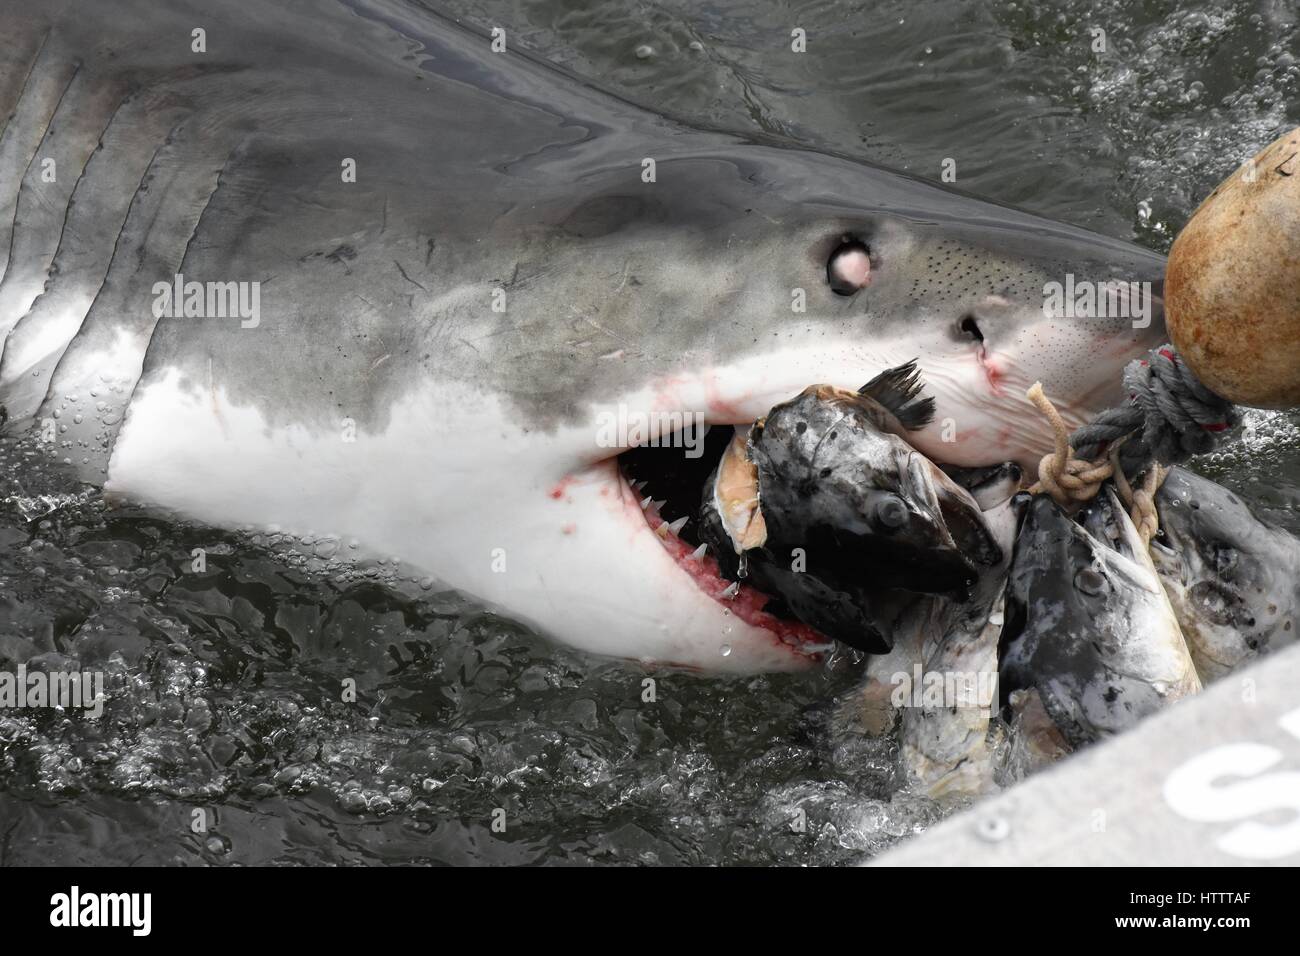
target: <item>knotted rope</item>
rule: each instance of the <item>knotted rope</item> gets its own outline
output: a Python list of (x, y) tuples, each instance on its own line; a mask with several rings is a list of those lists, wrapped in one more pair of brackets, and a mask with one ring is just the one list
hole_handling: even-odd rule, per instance
[(1142, 486), (1135, 490), (1131, 486), (1119, 464), (1120, 445), (1112, 447), (1111, 460), (1114, 470), (1114, 480), (1122, 500), (1129, 509), (1130, 517), (1145, 546), (1149, 546), (1152, 539), (1159, 530), (1159, 515), (1153, 498), (1170, 470), (1154, 461), (1144, 474)]
[[(1092, 422), (1069, 434), (1061, 416), (1037, 382), (1027, 392), (1028, 399), (1048, 418), (1054, 432), (1054, 450), (1040, 459), (1037, 482), (1029, 489), (1031, 493), (1047, 493), (1061, 508), (1072, 508), (1093, 498), (1106, 480), (1112, 477), (1139, 533), (1147, 545), (1158, 530), (1158, 515), (1153, 498), (1171, 465), (1212, 450), (1220, 435), (1241, 422), (1239, 409), (1202, 385), (1169, 344), (1126, 366), (1123, 380), (1130, 393), (1128, 404), (1103, 411)], [(1142, 484), (1134, 490), (1125, 474), (1144, 474)]]
[(1033, 494), (1044, 493), (1050, 495), (1059, 507), (1068, 510), (1095, 497), (1104, 481), (1112, 478), (1138, 532), (1147, 547), (1158, 530), (1158, 514), (1153, 497), (1169, 471), (1154, 461), (1146, 471), (1142, 486), (1134, 490), (1124, 473), (1121, 461), (1121, 450), (1133, 436), (1125, 435), (1112, 444), (1106, 460), (1089, 461), (1075, 457), (1075, 450), (1069, 445), (1067, 429), (1058, 411), (1044, 393), (1040, 383), (1036, 383), (1027, 391), (1027, 397), (1047, 417), (1053, 428), (1055, 449), (1041, 459), (1038, 468), (1039, 481), (1028, 489)]
[(1069, 508), (1078, 503), (1086, 502), (1095, 496), (1103, 482), (1114, 473), (1114, 465), (1107, 459), (1090, 461), (1075, 457), (1075, 449), (1069, 445), (1069, 433), (1058, 411), (1044, 393), (1041, 384), (1036, 382), (1027, 392), (1027, 398), (1048, 418), (1054, 433), (1054, 451), (1041, 459), (1038, 468), (1038, 482), (1030, 487), (1031, 494), (1046, 493), (1062, 508)]
[(1211, 451), (1222, 434), (1241, 422), (1239, 410), (1200, 383), (1172, 346), (1167, 344), (1149, 352), (1146, 358), (1129, 363), (1122, 376), (1130, 397), (1124, 405), (1103, 411), (1090, 423), (1075, 431), (1070, 440), (1083, 458), (1106, 457), (1109, 449), (1127, 435), (1119, 460), (1126, 475), (1144, 472), (1153, 461), (1166, 466), (1186, 461), (1189, 457)]

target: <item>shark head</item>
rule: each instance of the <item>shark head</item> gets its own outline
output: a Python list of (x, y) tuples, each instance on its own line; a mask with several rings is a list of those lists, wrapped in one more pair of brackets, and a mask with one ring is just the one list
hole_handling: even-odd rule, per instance
[[(1051, 431), (1024, 395), (1039, 380), (1072, 426), (1120, 399), (1121, 367), (1165, 334), (1156, 299), (1163, 259), (1131, 246), (835, 157), (750, 145), (659, 161), (652, 184), (622, 172), (587, 179), (588, 194), (569, 206), (532, 206), (528, 223), (512, 224), (497, 234), (513, 277), (513, 318), (482, 333), (493, 352), (480, 366), (501, 402), (501, 414), (522, 428), (510, 478), (529, 487), (517, 500), (515, 548), (532, 548), (530, 582), (501, 578), (494, 598), (517, 608), (526, 599), (530, 621), (590, 650), (709, 670), (788, 669), (814, 664), (827, 644), (742, 581), (738, 589), (722, 576), (695, 528), (700, 492), (733, 426), (746, 426), (816, 382), (854, 390), (885, 369), (914, 359), (935, 412), (929, 424), (906, 439), (934, 460), (968, 467), (1013, 461), (1032, 467), (1051, 447)], [(1062, 295), (1092, 283), (1103, 290), (1103, 309), (1062, 307)], [(535, 249), (519, 252), (518, 236), (544, 235)]]
[[(12, 261), (0, 287), (0, 400), (12, 429), (49, 423), (61, 459), (112, 493), (225, 527), (271, 526), (313, 541), (345, 539), (408, 579), (436, 578), (580, 648), (601, 654), (706, 670), (785, 670), (814, 665), (825, 642), (742, 584), (737, 594), (693, 546), (690, 516), (726, 434), (817, 383), (855, 390), (885, 369), (915, 360), (935, 417), (907, 439), (934, 461), (966, 466), (1032, 461), (1049, 448), (1050, 434), (1023, 394), (1038, 379), (1071, 425), (1119, 398), (1121, 365), (1164, 336), (1155, 295), (1163, 259), (1128, 245), (839, 156), (688, 127), (607, 94), (513, 48), (509, 52), (417, 4), (358, 1), (313, 10), (310, 30), (293, 4), (119, 1), (90, 12), (63, 1), (5, 9), (0, 95), (18, 103), (11, 128), (35, 145), (50, 122), (66, 142), (58, 192), (6, 152), (1, 203), (18, 203)], [(200, 71), (186, 43), (199, 12), (214, 43)]]
[[(1023, 393), (1039, 380), (1072, 426), (1120, 399), (1121, 367), (1164, 337), (1160, 311), (1063, 314), (1053, 290), (1116, 282), (1126, 289), (1157, 289), (1163, 259), (1128, 245), (844, 159), (753, 144), (726, 143), (693, 154), (660, 157), (654, 182), (643, 182), (624, 155), (486, 216), (453, 204), (423, 284), (433, 298), (428, 321), (367, 331), (342, 373), (331, 341), (319, 367), (331, 390), (309, 407), (302, 376), (287, 377), (266, 400), (275, 375), (252, 337), (196, 345), (194, 328), (158, 333), (110, 466), (110, 486), (215, 521), (337, 530), (587, 652), (704, 671), (796, 670), (816, 665), (830, 644), (752, 587), (725, 579), (694, 528), (701, 491), (734, 427), (751, 424), (816, 382), (855, 390), (884, 370), (914, 360), (935, 415), (906, 439), (936, 462), (973, 467), (1013, 461), (1029, 467), (1052, 446), (1050, 430)], [(350, 293), (288, 268), (262, 300), (262, 325), (275, 327), (278, 295), (327, 315)], [(352, 444), (342, 446), (324, 408), (366, 409)], [(212, 447), (238, 447), (218, 461)], [(361, 251), (349, 269), (366, 273)]]

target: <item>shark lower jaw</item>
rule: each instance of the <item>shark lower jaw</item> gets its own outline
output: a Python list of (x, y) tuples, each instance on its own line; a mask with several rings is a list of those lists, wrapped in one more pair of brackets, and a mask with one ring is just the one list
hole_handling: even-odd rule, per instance
[[(697, 539), (695, 528), (701, 483), (691, 492), (690, 486), (671, 480), (637, 478), (637, 463), (621, 455), (617, 475), (623, 503), (633, 522), (640, 522), (641, 532), (654, 538), (680, 571), (680, 586), (700, 592), (720, 607), (723, 614), (738, 622), (730, 636), (706, 652), (704, 670), (710, 661), (722, 667), (733, 654), (738, 663), (753, 650), (745, 644), (755, 639), (788, 656), (790, 667), (815, 666), (834, 645), (828, 637), (788, 615), (770, 595), (724, 577), (716, 557)], [(714, 427), (715, 443), (719, 434), (731, 432), (731, 427)], [(706, 461), (716, 464), (716, 457), (704, 455)]]

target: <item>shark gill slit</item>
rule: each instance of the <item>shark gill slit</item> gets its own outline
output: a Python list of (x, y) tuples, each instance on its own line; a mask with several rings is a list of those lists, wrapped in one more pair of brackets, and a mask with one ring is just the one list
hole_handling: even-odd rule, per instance
[[(93, 78), (78, 67), (48, 121), (45, 134), (30, 163), (18, 191), (8, 273), (0, 284), (0, 327), (7, 347), (9, 336), (45, 289), (55, 257), (61, 244), (76, 191), (105, 131), (124, 101), (120, 88), (95, 86)], [(62, 216), (50, 200), (50, 184), (41, 181), (33, 165), (38, 159), (58, 159), (78, 170), (72, 186), (62, 197)], [(117, 99), (106, 123), (95, 132), (86, 131), (85, 124), (89, 123), (93, 114), (95, 106)], [(28, 283), (41, 286), (32, 296)], [(60, 174), (56, 162), (54, 175)], [(64, 135), (56, 140), (56, 132)]]
[[(21, 190), (59, 109), (79, 70), (79, 65), (63, 63), (46, 64), (45, 56), (55, 57), (42, 43), (40, 54), (32, 66), (0, 140), (0, 173), (4, 174), (0, 182), (12, 183), (12, 191), (0, 196), (0, 218), (7, 219), (7, 224), (0, 232), (0, 289), (8, 275), (18, 224), (17, 215)], [(7, 329), (5, 316), (0, 314), (0, 340)]]
[[(35, 372), (42, 382), (27, 404), (39, 404), (59, 359), (78, 330), (103, 287), (122, 236), (152, 162), (130, 161), (139, 152), (134, 135), (151, 122), (145, 102), (126, 95), (111, 115), (69, 196), (57, 247), (51, 261), (43, 291), (10, 331), (0, 358), (0, 387)], [(105, 249), (78, 237), (95, 233), (121, 217), (112, 248)], [(96, 290), (80, 305), (78, 291), (93, 284)], [(139, 108), (135, 117), (124, 115), (123, 108), (132, 103)], [(108, 140), (115, 123), (125, 135), (117, 140)], [(24, 392), (32, 392), (38, 386), (25, 382)], [(93, 194), (84, 203), (78, 201), (86, 190)], [(36, 409), (30, 407), (18, 410), (23, 417)], [(135, 183), (134, 188), (117, 188), (123, 183)], [(98, 201), (101, 196), (112, 197), (105, 203)]]

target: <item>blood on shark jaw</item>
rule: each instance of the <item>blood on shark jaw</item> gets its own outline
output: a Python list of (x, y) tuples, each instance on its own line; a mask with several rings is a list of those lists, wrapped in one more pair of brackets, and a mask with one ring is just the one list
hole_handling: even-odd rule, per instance
[[(680, 448), (643, 446), (627, 450), (618, 456), (620, 486), (629, 509), (641, 512), (647, 534), (654, 535), (690, 584), (723, 607), (725, 613), (769, 636), (771, 642), (790, 655), (790, 667), (815, 666), (834, 645), (830, 639), (791, 616), (778, 599), (723, 575), (718, 560), (699, 539), (696, 525), (700, 491), (730, 438), (734, 428), (727, 425), (714, 425), (704, 438), (702, 453), (690, 458)], [(719, 645), (719, 655), (723, 658), (746, 653), (739, 639)]]

